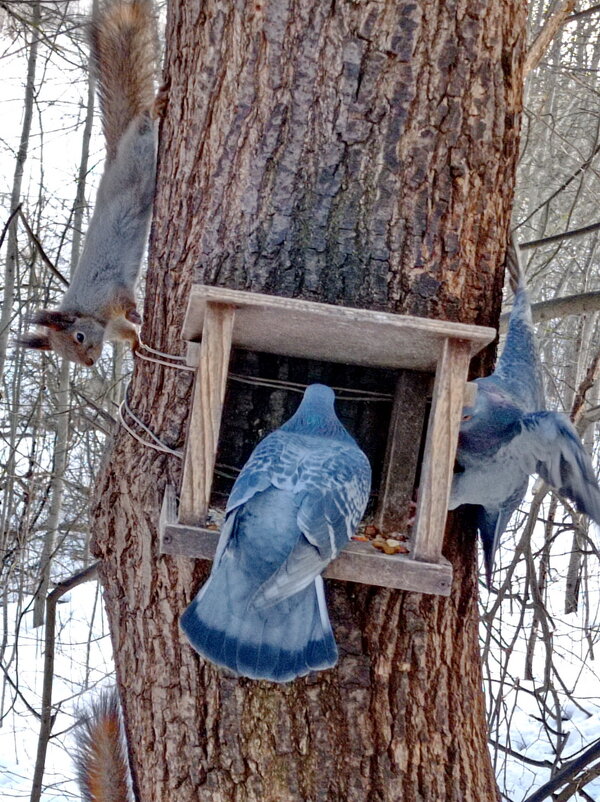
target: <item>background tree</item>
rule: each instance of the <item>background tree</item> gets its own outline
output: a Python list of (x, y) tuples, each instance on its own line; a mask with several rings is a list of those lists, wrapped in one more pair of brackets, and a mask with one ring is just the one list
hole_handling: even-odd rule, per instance
[[(522, 4), (508, 0), (466, 3), (334, 3), (305, 0), (224, 6), (214, 2), (172, 2), (168, 16), (166, 74), (172, 85), (163, 128), (143, 338), (167, 353), (179, 354), (181, 325), (191, 280), (346, 304), (479, 323), (497, 320), (518, 142), (525, 19)], [(121, 430), (96, 489), (95, 533), (138, 787), (142, 799), (355, 800), (495, 800), (495, 784), (488, 757), (477, 643), (476, 579), (473, 536), (455, 525), (446, 548), (456, 570), (452, 597), (446, 599), (329, 582), (329, 605), (341, 654), (337, 669), (282, 687), (224, 677), (195, 656), (178, 632), (177, 619), (208, 567), (159, 555), (156, 528), (164, 483), (179, 481), (179, 463), (144, 447)], [(145, 364), (137, 367), (130, 390), (130, 407), (170, 446), (182, 445), (191, 381), (184, 372)], [(225, 425), (223, 450), (276, 422), (289, 403), (274, 393), (266, 415), (260, 415), (253, 395), (231, 388), (228, 404), (253, 432)], [(335, 369), (250, 358), (241, 362), (286, 376), (333, 380)]]
[[(22, 792), (27, 770), (11, 772), (13, 738), (20, 766), (34, 769), (39, 722), (40, 698), (33, 667), (44, 650), (44, 630), (29, 631), (36, 611), (38, 624), (43, 622), (46, 593), (59, 581), (89, 563), (89, 488), (101, 456), (106, 434), (115, 424), (116, 405), (122, 390), (123, 359), (107, 355), (93, 372), (71, 370), (52, 355), (28, 354), (12, 345), (35, 308), (54, 304), (64, 288), (58, 275), (68, 277), (77, 259), (88, 216), (87, 193), (94, 192), (97, 180), (93, 166), (103, 157), (100, 137), (90, 139), (93, 125), (93, 88), (87, 81), (88, 54), (81, 21), (72, 2), (13, 2), (0, 9), (3, 132), (0, 141), (0, 172), (9, 191), (0, 195), (3, 223), (2, 316), (0, 322), (0, 362), (3, 367), (0, 390), (0, 602), (0, 738), (16, 727), (12, 738), (1, 742), (3, 791)], [(107, 677), (106, 625), (102, 619), (100, 594), (91, 590), (88, 600), (75, 611), (65, 596), (57, 610), (56, 676), (51, 711), (43, 711), (47, 726), (39, 743), (48, 742), (52, 757), (60, 756), (55, 732), (72, 724), (73, 695)], [(37, 787), (42, 778), (44, 749), (39, 749)], [(29, 744), (21, 744), (22, 732), (32, 723)], [(44, 786), (58, 779), (51, 770), (44, 775)], [(60, 710), (68, 710), (72, 719), (61, 717)], [(105, 656), (99, 654), (103, 638)]]
[[(595, 706), (590, 703), (598, 680), (594, 659), (598, 635), (598, 563), (597, 532), (568, 505), (539, 483), (514, 519), (498, 569), (496, 590), (489, 597), (484, 593), (482, 628), (485, 684), (495, 768), (507, 798), (522, 798), (522, 794), (538, 787), (541, 772), (554, 776), (569, 764), (582, 780), (580, 790), (564, 777), (559, 799), (596, 797), (599, 791), (586, 785), (593, 777), (588, 764), (573, 762), (584, 750), (598, 774), (598, 762), (591, 747), (598, 742)], [(544, 315), (536, 327), (545, 369), (548, 406), (571, 414), (596, 458), (598, 454), (593, 423), (597, 421), (599, 341), (597, 305), (580, 303), (585, 294), (598, 290), (598, 208), (598, 66), (600, 57), (597, 6), (571, 15), (552, 42), (527, 86), (517, 198), (513, 221), (520, 242), (529, 244), (526, 251), (528, 284)], [(532, 36), (555, 5), (535, 2), (530, 9)], [(515, 727), (516, 710), (529, 712), (529, 723)], [(563, 232), (589, 227), (588, 234), (562, 239)], [(563, 306), (552, 305), (556, 298), (581, 298)]]

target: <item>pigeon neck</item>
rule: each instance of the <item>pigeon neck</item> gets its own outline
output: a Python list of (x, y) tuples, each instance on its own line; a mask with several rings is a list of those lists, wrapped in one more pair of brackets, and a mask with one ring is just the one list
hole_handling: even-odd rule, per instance
[(307, 435), (323, 436), (343, 440), (352, 441), (351, 437), (337, 417), (333, 409), (324, 411), (320, 405), (318, 409), (315, 405), (303, 403), (292, 417), (280, 427), (283, 431)]

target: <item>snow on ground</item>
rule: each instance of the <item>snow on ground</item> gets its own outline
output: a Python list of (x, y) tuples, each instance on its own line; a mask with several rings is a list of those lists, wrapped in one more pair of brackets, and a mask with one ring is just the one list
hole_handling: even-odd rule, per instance
[[(94, 694), (100, 685), (112, 684), (113, 665), (111, 644), (97, 582), (88, 582), (72, 590), (57, 607), (57, 639), (52, 700), (60, 709), (48, 748), (42, 802), (57, 802), (80, 798), (73, 780), (74, 770), (70, 755), (73, 749), (72, 729), (80, 703), (81, 688), (87, 688)], [(8, 667), (8, 675), (18, 688), (18, 692), (9, 689), (2, 703), (2, 725), (0, 729), (0, 801), (29, 799), (36, 756), (39, 722), (28, 707), (39, 713), (41, 705), (44, 652), (44, 628), (32, 629), (33, 608), (25, 608), (31, 600), (25, 599), (18, 638), (18, 655), (14, 652)], [(16, 604), (10, 604), (7, 621), (12, 622), (17, 618)], [(9, 655), (14, 641), (14, 630), (9, 632)]]
[[(531, 599), (516, 598), (522, 591), (526, 569), (524, 561), (519, 564), (511, 589), (516, 599), (505, 598), (495, 618), (494, 631), (496, 642), (492, 647), (484, 680), (492, 740), (536, 763), (530, 764), (500, 750), (495, 756), (495, 767), (498, 784), (507, 801), (520, 802), (551, 778), (549, 765), (556, 761), (553, 749), (558, 740), (555, 734), (547, 732), (543, 719), (543, 704), (552, 710), (560, 709), (560, 721), (552, 720), (546, 712), (547, 724), (564, 737), (561, 755), (563, 762), (574, 758), (600, 738), (600, 673), (594, 659), (600, 628), (600, 586), (597, 557), (588, 556), (588, 571), (584, 571), (579, 596), (579, 610), (575, 613), (565, 614), (566, 577), (573, 535), (572, 531), (561, 532), (561, 511), (559, 506), (557, 533), (550, 551), (547, 588), (544, 594), (544, 603), (548, 612), (548, 636), (552, 649), (546, 648), (543, 630), (539, 627), (533, 662), (533, 680), (525, 679), (527, 641), (532, 631), (534, 607)], [(504, 567), (511, 565), (516, 547), (514, 537), (507, 532), (498, 555), (500, 564)], [(532, 549), (538, 566), (537, 554), (544, 544), (544, 526), (537, 524), (533, 534)], [(591, 798), (600, 800), (600, 777), (584, 787)], [(497, 598), (483, 591), (481, 609), (483, 616)], [(556, 693), (544, 693), (544, 679), (547, 672)], [(599, 543), (600, 531), (592, 524), (589, 534), (593, 542)], [(543, 507), (541, 519), (546, 517), (548, 507)], [(499, 681), (502, 676), (504, 685), (499, 693)], [(529, 509), (529, 495), (523, 509)], [(513, 649), (507, 658), (506, 647)], [(517, 540), (522, 534), (521, 528), (517, 533)], [(571, 521), (565, 516), (564, 525)], [(494, 747), (491, 743), (490, 748), (494, 757)]]
[[(81, 700), (79, 696), (82, 686), (94, 694), (101, 685), (112, 684), (112, 649), (97, 582), (89, 582), (72, 590), (57, 609), (57, 645), (53, 700), (61, 709), (53, 730), (56, 734), (49, 745), (44, 780), (43, 802), (60, 802), (71, 799), (79, 799), (70, 754), (73, 748), (71, 729)], [(27, 705), (39, 712), (43, 677), (43, 630), (32, 630), (32, 609), (27, 609), (22, 615), (19, 636), (19, 653), (9, 665), (9, 676), (18, 686), (19, 696), (9, 691), (3, 703), (3, 718), (0, 730), (0, 802), (29, 799), (36, 753), (39, 724)], [(600, 683), (593, 664), (586, 655), (586, 649), (570, 631), (572, 616), (561, 616), (559, 609), (565, 587), (558, 576), (555, 591), (555, 662), (569, 688), (576, 683), (579, 706), (564, 699), (562, 729), (568, 736), (563, 754), (571, 756), (588, 747), (600, 734)], [(525, 656), (525, 645), (518, 643), (509, 664), (511, 677), (518, 677), (518, 684), (503, 695), (499, 721), (492, 736), (532, 761), (552, 761), (552, 752), (541, 721), (540, 708), (533, 691), (543, 675), (543, 649), (535, 661), (536, 683), (522, 679)], [(514, 757), (499, 753), (496, 768), (498, 782), (506, 800), (521, 802), (551, 776), (548, 768), (526, 764)], [(502, 625), (503, 636), (510, 639), (516, 623), (517, 607), (512, 614), (505, 602)], [(592, 798), (600, 800), (600, 777), (585, 788)], [(8, 621), (14, 620), (18, 611), (13, 603), (8, 611)], [(488, 686), (497, 685), (497, 676), (492, 676)], [(9, 632), (9, 644), (14, 643), (14, 631)]]
[[(513, 750), (522, 754), (528, 759), (538, 761), (552, 761), (553, 756), (544, 733), (544, 727), (540, 721), (539, 709), (532, 697), (521, 694), (518, 706), (511, 719), (510, 738)], [(564, 710), (565, 719), (562, 723), (563, 730), (568, 736), (563, 756), (576, 756), (592, 744), (600, 735), (600, 704), (597, 679), (594, 677), (596, 698), (592, 703), (590, 699), (585, 702), (585, 712), (572, 704), (565, 705)], [(497, 780), (505, 799), (515, 802), (521, 802), (530, 794), (550, 779), (550, 770), (536, 765), (527, 765), (515, 757), (508, 755), (503, 765), (497, 763)], [(600, 800), (600, 778), (585, 786), (585, 791), (594, 799)]]

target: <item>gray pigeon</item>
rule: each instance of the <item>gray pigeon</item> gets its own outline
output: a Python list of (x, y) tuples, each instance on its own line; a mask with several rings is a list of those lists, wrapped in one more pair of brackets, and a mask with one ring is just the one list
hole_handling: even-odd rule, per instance
[(335, 415), (333, 390), (321, 384), (310, 385), (293, 417), (259, 443), (238, 476), (228, 500), (225, 518), (211, 574), (181, 618), (181, 627), (196, 651), (216, 664), (250, 678), (286, 682), (313, 671), (331, 667), (337, 662), (337, 649), (328, 616), (321, 573), (350, 540), (364, 512), (370, 491), (371, 475), (369, 461)]
[(504, 348), (493, 375), (476, 380), (477, 394), (474, 406), (463, 408), (457, 455), (459, 470), (454, 476), (449, 506), (452, 510), (464, 504), (476, 505), (477, 523), (483, 548), (487, 585), (491, 586), (494, 557), (501, 537), (512, 515), (524, 498), (530, 474), (537, 474), (562, 494), (573, 501), (578, 511), (586, 514), (600, 525), (600, 490), (590, 459), (569, 419), (563, 414), (546, 411), (539, 358), (536, 347), (530, 306), (516, 250), (509, 261), (516, 290)]

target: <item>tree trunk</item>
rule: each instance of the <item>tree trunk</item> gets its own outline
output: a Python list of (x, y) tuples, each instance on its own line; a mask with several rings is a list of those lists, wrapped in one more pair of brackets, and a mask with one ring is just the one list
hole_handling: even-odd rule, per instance
[[(39, 583), (34, 596), (33, 627), (43, 626), (57, 534), (60, 525), (69, 448), (70, 415), (71, 403), (70, 380), (70, 369), (68, 360), (60, 359), (55, 396), (56, 436), (53, 451), (54, 458), (50, 494), (50, 507), (40, 560)], [(80, 254), (84, 212), (86, 208), (85, 193), (88, 173), (89, 147), (93, 125), (95, 86), (95, 75), (91, 71), (88, 76), (88, 85), (85, 122), (82, 139), (82, 146), (76, 193), (73, 209), (73, 234), (70, 253), (70, 278), (74, 275)]]
[[(36, 90), (35, 84), (41, 14), (41, 3), (36, 1), (32, 4), (31, 31), (27, 66), (23, 118), (19, 146), (16, 159), (11, 192), (10, 213), (14, 213), (21, 201), (21, 189), (25, 164), (29, 150), (29, 143)], [(4, 273), (3, 301), (0, 313), (0, 377), (3, 377), (10, 332), (10, 326), (14, 313), (15, 277), (18, 254), (17, 229), (18, 217), (14, 216), (8, 232), (7, 251)]]
[[(502, 263), (510, 214), (518, 139), (525, 9), (518, 0), (337, 3), (309, 0), (225, 4), (216, 0), (173, 0), (168, 18), (166, 72), (171, 81), (169, 107), (162, 127), (157, 193), (145, 311), (144, 340), (168, 353), (181, 354), (180, 332), (191, 281), (487, 325), (497, 321), (501, 301)], [(178, 617), (207, 574), (208, 564), (159, 556), (156, 526), (165, 482), (179, 483), (180, 462), (144, 447), (121, 429), (96, 490), (95, 531), (138, 790), (141, 800), (165, 801), (408, 800), (479, 802), (498, 799), (488, 752), (478, 648), (474, 536), (456, 524), (450, 531), (445, 552), (454, 565), (455, 579), (450, 599), (328, 581), (328, 604), (341, 656), (337, 668), (283, 686), (226, 677), (196, 656), (178, 631)], [(191, 388), (189, 373), (139, 362), (130, 390), (131, 409), (169, 446), (182, 447)], [(250, 396), (229, 388), (221, 450), (265, 427), (265, 415)], [(300, 370), (330, 380), (333, 367), (309, 365)], [(280, 378), (296, 369), (288, 361), (274, 360)], [(263, 369), (264, 358), (244, 357), (246, 367)], [(347, 381), (361, 381), (356, 368)], [(275, 420), (273, 401), (266, 425)]]

